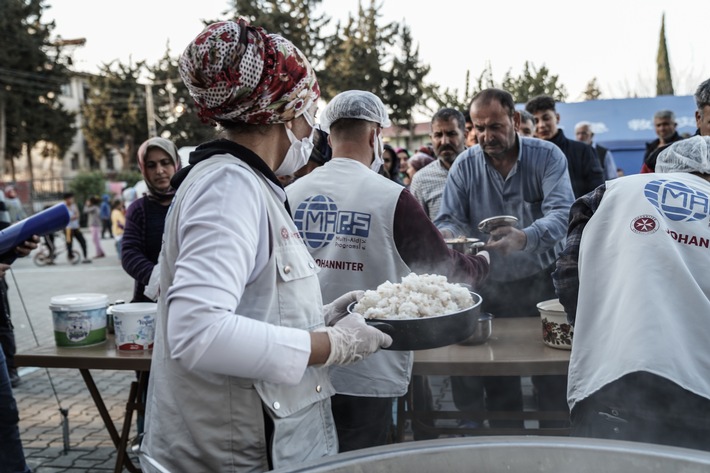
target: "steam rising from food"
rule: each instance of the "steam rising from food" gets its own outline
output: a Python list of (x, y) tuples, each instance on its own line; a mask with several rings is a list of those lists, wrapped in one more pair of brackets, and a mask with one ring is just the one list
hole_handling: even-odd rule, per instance
[(458, 312), (473, 306), (473, 299), (468, 289), (462, 286), (448, 282), (446, 276), (426, 274), (418, 275), (413, 272), (401, 279), (402, 283), (393, 283), (388, 281), (378, 286), (377, 290), (368, 290), (354, 307), (354, 311), (370, 319), (402, 319), (438, 316)]

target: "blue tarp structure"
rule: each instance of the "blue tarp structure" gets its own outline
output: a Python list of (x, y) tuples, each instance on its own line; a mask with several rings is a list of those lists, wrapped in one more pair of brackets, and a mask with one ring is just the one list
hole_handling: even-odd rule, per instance
[(696, 130), (695, 112), (696, 108), (694, 97), (690, 96), (662, 96), (650, 98), (638, 98), (597, 100), (574, 103), (557, 103), (556, 108), (560, 116), (560, 125), (568, 138), (575, 139), (574, 128), (579, 121), (587, 121), (592, 123), (596, 142), (610, 149), (613, 153), (617, 166), (624, 170), (625, 174), (637, 174), (641, 168), (646, 143), (657, 138), (654, 130), (653, 117), (658, 110), (670, 110), (675, 113), (678, 133), (692, 135)]

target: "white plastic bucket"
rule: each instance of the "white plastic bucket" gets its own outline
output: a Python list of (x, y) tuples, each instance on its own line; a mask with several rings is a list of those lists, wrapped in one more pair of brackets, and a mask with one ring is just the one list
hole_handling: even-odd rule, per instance
[(61, 347), (81, 347), (99, 344), (106, 340), (106, 309), (108, 305), (108, 298), (106, 294), (86, 293), (55, 296), (50, 299), (50, 309), (52, 313), (56, 346)]
[(114, 324), (116, 350), (125, 351), (151, 350), (153, 347), (155, 328), (155, 318), (157, 310), (157, 303), (132, 303), (128, 304), (113, 305), (112, 309)]

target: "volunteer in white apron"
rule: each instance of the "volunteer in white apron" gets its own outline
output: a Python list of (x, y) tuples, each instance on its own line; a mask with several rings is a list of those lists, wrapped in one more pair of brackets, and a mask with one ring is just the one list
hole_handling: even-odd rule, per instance
[[(315, 263), (307, 251), (289, 214), (288, 202), (277, 176), (293, 173), (307, 161), (311, 149), (315, 107), (319, 94), (318, 82), (307, 59), (290, 42), (241, 20), (211, 24), (189, 45), (180, 58), (180, 73), (196, 104), (202, 118), (221, 125), (220, 139), (200, 145), (190, 156), (190, 165), (175, 176), (172, 185), (178, 189), (166, 220), (163, 247), (160, 259), (160, 293), (146, 415), (146, 432), (141, 448), (141, 465), (146, 472), (251, 472), (283, 467), (337, 452), (337, 440), (330, 411), (332, 390), (326, 366), (355, 362), (391, 343), (390, 337), (367, 325), (359, 314), (345, 316), (333, 327), (324, 327), (324, 314)], [(326, 308), (331, 312), (344, 312), (353, 295), (349, 293)]]
[(571, 321), (575, 326), (569, 373), (568, 395), (573, 435), (655, 443), (710, 450), (710, 275), (710, 137), (696, 136), (673, 144), (659, 155), (655, 174), (640, 174), (613, 180), (577, 200), (571, 210), (567, 246), (558, 261), (554, 277), (556, 289)]
[[(399, 184), (377, 173), (382, 164), (382, 128), (390, 125), (387, 110), (379, 97), (367, 91), (351, 90), (335, 95), (323, 112), (321, 126), (328, 132), (334, 155), (329, 162), (287, 187), (287, 193), (294, 210), (294, 219), (312, 255), (321, 269), (319, 276), (324, 301), (330, 302), (345, 292), (358, 289), (375, 289), (385, 281), (398, 282), (411, 272), (443, 274), (455, 282), (463, 282), (475, 287), (489, 273), (488, 253), (484, 251), (477, 255), (465, 255), (449, 249), (441, 235), (412, 194)], [(332, 404), (341, 450), (346, 451), (386, 444), (392, 423), (392, 410), (394, 399), (405, 394), (409, 385), (414, 357), (412, 351), (383, 351), (363, 361), (347, 366), (331, 368), (331, 378), (337, 392)]]

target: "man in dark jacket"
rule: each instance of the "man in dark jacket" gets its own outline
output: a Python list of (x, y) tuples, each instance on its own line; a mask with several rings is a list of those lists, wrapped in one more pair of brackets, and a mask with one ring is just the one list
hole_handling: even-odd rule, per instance
[[(14, 332), (10, 314), (8, 295), (8, 286), (3, 275), (0, 279), (0, 348), (4, 353), (4, 357), (6, 361), (7, 369), (12, 387), (17, 387), (21, 380), (14, 362), (14, 357), (16, 350), (16, 346)], [(9, 212), (6, 205), (4, 194), (0, 191), (0, 229), (6, 228), (11, 224)]]
[(650, 142), (646, 142), (646, 148), (644, 156), (644, 161), (640, 173), (655, 172), (655, 166), (658, 155), (661, 151), (674, 142), (684, 139), (676, 132), (677, 124), (674, 112), (669, 110), (659, 110), (654, 115), (654, 126), (656, 134), (658, 138)]
[(567, 139), (562, 130), (558, 128), (560, 117), (555, 108), (555, 101), (552, 97), (543, 95), (532, 99), (525, 105), (525, 110), (534, 116), (536, 128), (535, 133), (536, 137), (553, 143), (559, 147), (567, 158), (569, 173), (575, 199), (593, 190), (600, 185), (604, 183), (603, 172), (596, 153), (592, 147), (584, 143)]
[(101, 233), (101, 239), (103, 239), (106, 232), (109, 234), (109, 238), (113, 238), (112, 228), (111, 223), (111, 211), (110, 198), (108, 194), (104, 194), (102, 197), (102, 202), (101, 202), (99, 215), (101, 222), (102, 226)]

